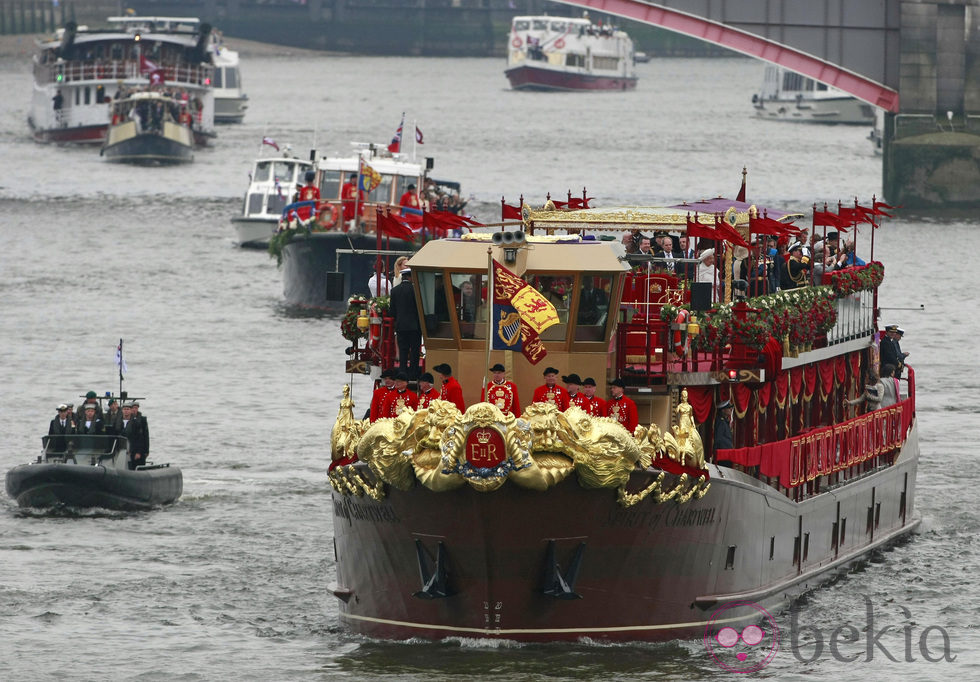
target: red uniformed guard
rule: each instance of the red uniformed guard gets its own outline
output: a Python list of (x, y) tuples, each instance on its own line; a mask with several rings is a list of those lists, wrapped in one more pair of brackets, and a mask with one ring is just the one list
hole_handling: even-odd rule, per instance
[(418, 408), (419, 410), (427, 408), (432, 401), (437, 399), (441, 399), (441, 392), (433, 386), (434, 380), (432, 373), (425, 372), (421, 375), (418, 381), (419, 393), (419, 399)]
[(509, 412), (516, 417), (520, 416), (521, 412), (517, 386), (505, 378), (505, 368), (502, 364), (498, 363), (489, 369), (494, 377), (487, 385), (481, 395), (481, 400), (492, 403), (505, 413)]
[(358, 216), (362, 216), (364, 212), (364, 206), (365, 196), (364, 191), (357, 188), (357, 174), (355, 173), (348, 178), (348, 182), (343, 186), (341, 196), (343, 208), (343, 221), (348, 222), (353, 221), (355, 217), (355, 203), (357, 207)]
[(616, 378), (610, 385), (610, 390), (612, 397), (606, 404), (606, 415), (617, 420), (632, 434), (638, 425), (638, 412), (637, 407), (634, 401), (624, 395), (624, 389), (625, 385), (622, 379)]
[(415, 184), (409, 184), (406, 192), (402, 194), (399, 201), (399, 205), (403, 207), (419, 210), (421, 210), (421, 208)]
[(562, 380), (568, 393), (568, 406), (575, 405), (584, 409), (585, 397), (580, 391), (582, 381), (578, 374), (573, 373), (566, 376), (562, 376)]
[(388, 393), (394, 390), (394, 370), (386, 369), (381, 373), (382, 385), (374, 391), (372, 398), (369, 418), (372, 423), (382, 416), (382, 407), (384, 400)]
[(562, 412), (568, 407), (568, 392), (562, 387), (556, 385), (556, 379), (558, 374), (558, 370), (552, 367), (548, 367), (544, 371), (545, 384), (535, 389), (532, 402), (537, 402), (553, 404)]
[(452, 369), (447, 363), (443, 363), (432, 368), (440, 377), (442, 384), (441, 395), (441, 399), (450, 402), (454, 403), (460, 412), (465, 412), (465, 407), (461, 387), (457, 380), (452, 376)]
[(296, 201), (319, 201), (320, 197), (319, 189), (314, 185), (315, 176), (315, 172), (309, 169), (305, 174), (305, 185), (299, 187), (296, 196)]
[(417, 409), (418, 403), (418, 395), (412, 391), (407, 390), (407, 386), (408, 378), (406, 373), (399, 371), (394, 377), (394, 390), (388, 392), (381, 407), (381, 417), (386, 418), (394, 418), (399, 416), (406, 408)]
[(595, 380), (591, 377), (586, 377), (582, 383), (583, 401), (580, 405), (585, 412), (592, 416), (606, 416), (606, 401), (599, 397), (595, 396), (596, 386)]

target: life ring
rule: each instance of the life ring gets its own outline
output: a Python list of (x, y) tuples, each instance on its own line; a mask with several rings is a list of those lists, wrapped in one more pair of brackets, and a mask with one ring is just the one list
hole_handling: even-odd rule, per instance
[(512, 39), (511, 44), (514, 48), (518, 48), (522, 47), (523, 43), (519, 36), (516, 36)]
[(565, 42), (562, 38), (558, 38), (554, 43), (554, 47), (559, 50), (564, 48), (565, 46)]
[(673, 337), (673, 349), (675, 354), (680, 357), (686, 356), (689, 350), (690, 342), (687, 327), (690, 317), (689, 312), (681, 308), (678, 312), (673, 325), (674, 330)]
[(317, 209), (318, 213), (316, 219), (316, 224), (323, 229), (328, 229), (333, 227), (336, 223), (339, 215), (339, 211), (335, 205), (324, 202), (317, 205)]

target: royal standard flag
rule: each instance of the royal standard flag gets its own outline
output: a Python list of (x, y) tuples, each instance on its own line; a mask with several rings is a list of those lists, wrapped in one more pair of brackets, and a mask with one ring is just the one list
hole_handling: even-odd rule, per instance
[(522, 352), (532, 364), (536, 364), (545, 357), (546, 351), (539, 337), (540, 333), (559, 322), (557, 310), (552, 303), (533, 287), (494, 260), (493, 265), (494, 289), (493, 294), (493, 349), (517, 351)]
[(380, 174), (365, 162), (361, 161), (359, 175), (360, 183), (360, 189), (366, 192), (371, 192), (380, 185), (382, 179)]

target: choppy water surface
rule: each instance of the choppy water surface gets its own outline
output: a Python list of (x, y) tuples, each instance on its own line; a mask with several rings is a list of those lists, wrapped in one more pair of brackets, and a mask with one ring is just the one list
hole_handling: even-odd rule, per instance
[[(6, 497), (0, 499), (0, 678), (21, 680), (406, 679), (476, 676), (498, 679), (730, 679), (698, 642), (624, 645), (525, 646), (457, 640), (439, 644), (371, 642), (343, 632), (327, 585), (333, 578), (332, 521), (325, 473), (329, 435), (344, 379), (342, 345), (336, 318), (301, 315), (283, 307), (280, 276), (268, 255), (236, 249), (229, 218), (237, 209), (263, 134), (306, 154), (314, 138), (321, 153), (345, 150), (349, 140), (387, 141), (404, 110), (426, 135), (419, 153), (436, 157), (436, 176), (460, 180), (479, 216), (491, 221), (501, 196), (538, 201), (586, 186), (600, 205), (673, 202), (736, 192), (743, 164), (749, 168), (749, 199), (764, 204), (803, 208), (815, 201), (868, 200), (880, 187), (880, 167), (861, 128), (809, 128), (753, 120), (748, 99), (761, 80), (762, 66), (747, 60), (674, 60), (642, 65), (639, 89), (632, 93), (538, 94), (509, 92), (498, 60), (246, 57), (242, 65), (251, 102), (245, 125), (221, 128), (217, 144), (183, 168), (136, 168), (106, 164), (94, 150), (34, 145), (25, 124), (31, 85), (27, 59), (0, 59), (0, 130), (4, 171), (0, 179), (0, 354), (6, 400), (0, 425), (0, 469), (32, 460), (55, 406), (89, 390), (117, 390), (114, 344), (125, 338), (128, 390), (143, 397), (153, 436), (153, 460), (169, 460), (184, 470), (184, 496), (176, 506), (147, 513), (21, 511)], [(783, 645), (770, 666), (757, 675), (774, 679), (975, 679), (979, 677), (976, 570), (980, 562), (976, 492), (980, 474), (974, 434), (980, 422), (974, 347), (980, 326), (975, 290), (980, 234), (975, 216), (905, 217), (888, 222), (876, 237), (875, 256), (886, 263), (882, 321), (906, 328), (904, 347), (918, 373), (921, 456), (917, 505), (924, 522), (916, 537), (804, 600), (797, 615), (798, 657), (792, 654), (793, 616), (778, 613)], [(956, 662), (924, 662), (918, 640), (929, 625), (946, 630)], [(830, 634), (844, 624), (861, 631), (861, 642), (838, 646), (845, 663), (830, 653)], [(883, 646), (898, 662), (875, 647), (867, 660), (868, 602)], [(928, 654), (942, 653), (941, 635), (927, 632)], [(905, 662), (904, 626), (909, 628), (913, 662)], [(354, 398), (365, 405), (369, 389), (360, 383)]]

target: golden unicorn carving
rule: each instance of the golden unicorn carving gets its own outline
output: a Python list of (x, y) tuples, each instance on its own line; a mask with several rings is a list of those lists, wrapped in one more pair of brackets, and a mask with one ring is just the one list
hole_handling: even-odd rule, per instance
[(351, 461), (356, 454), (357, 445), (369, 425), (368, 420), (355, 420), (353, 413), (354, 403), (350, 396), (350, 385), (344, 385), (342, 398), (339, 413), (331, 434), (331, 457), (333, 461), (344, 460)]

